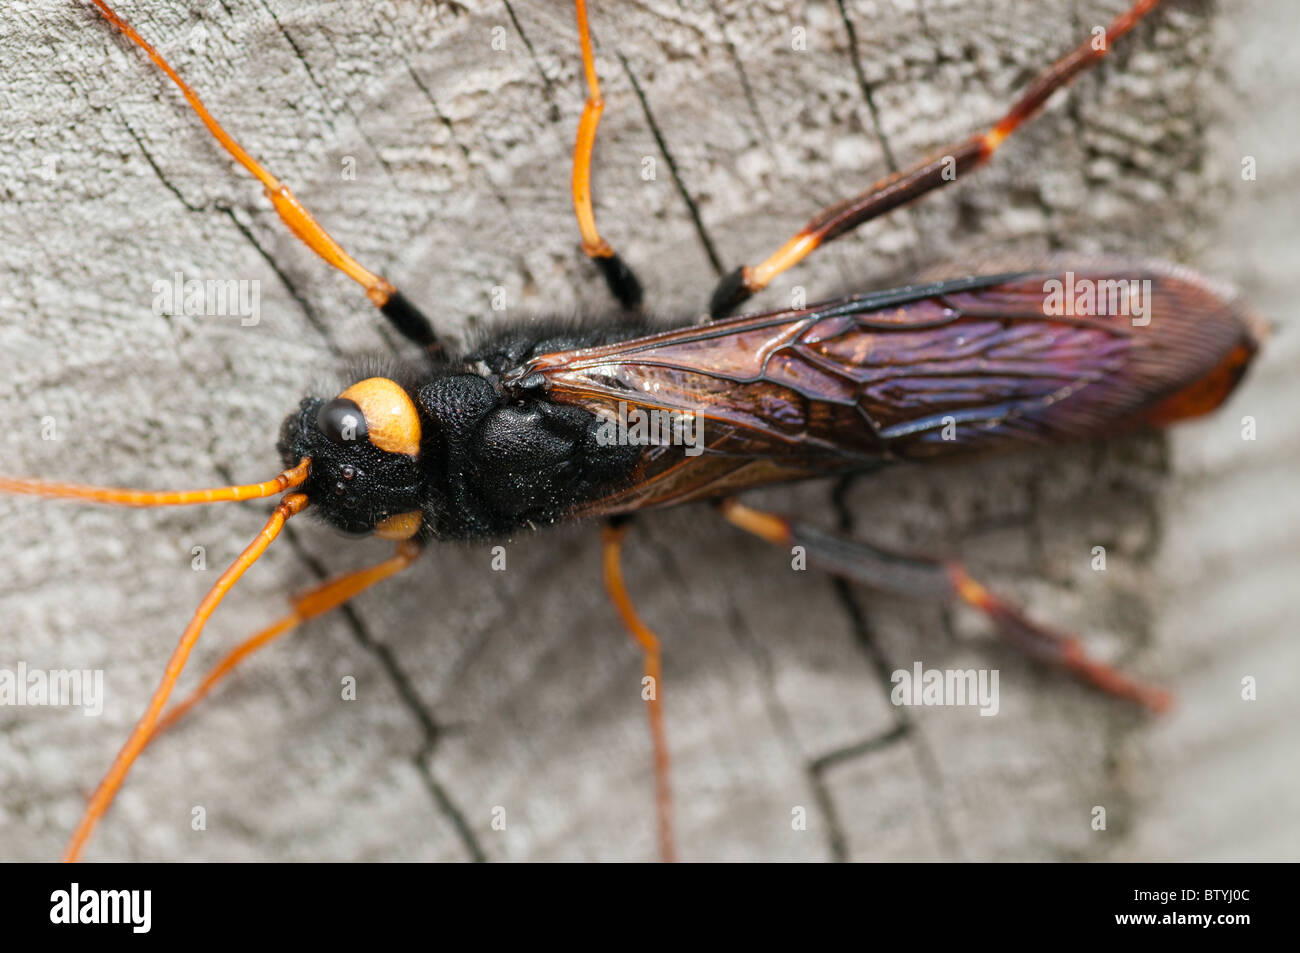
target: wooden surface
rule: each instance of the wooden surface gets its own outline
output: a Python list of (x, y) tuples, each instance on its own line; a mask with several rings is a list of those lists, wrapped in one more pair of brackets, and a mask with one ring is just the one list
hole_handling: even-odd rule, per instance
[[(971, 179), (836, 244), (775, 284), (759, 305), (884, 286), (934, 262), (1046, 249), (1140, 253), (1187, 262), (1241, 286), (1279, 331), (1250, 379), (1224, 413), (1171, 435), (856, 481), (838, 500), (821, 484), (760, 493), (760, 500), (903, 547), (954, 553), (1041, 618), (1082, 631), (1095, 651), (1178, 690), (1176, 712), (1150, 721), (994, 645), (977, 617), (840, 587), (696, 510), (665, 513), (633, 531), (626, 562), (636, 601), (666, 642), (665, 694), (682, 856), (688, 859), (1296, 859), (1300, 854), (1296, 745), (1300, 668), (1294, 590), (1300, 568), (1295, 308), (1298, 66), (1278, 37), (1288, 4), (1172, 2)], [(438, 547), (400, 580), (268, 650), (139, 764), (89, 850), (89, 859), (648, 859), (654, 857), (649, 746), (639, 694), (639, 662), (601, 593), (595, 528), (579, 527), (511, 540), (502, 573), (485, 547)], [(6, 0), (0, 33), (0, 473), (172, 488), (269, 477), (279, 422), (307, 389), (336, 394), (357, 357), (403, 350), (358, 293), (285, 234), (256, 187), (213, 145), (170, 87), (78, 0)], [(605, 308), (602, 282), (579, 252), (567, 193), (568, 155), (583, 96), (571, 9), (550, 0), (450, 3), (253, 0), (122, 0), (119, 9), (166, 53), (242, 143), (272, 167), (360, 261), (385, 272), (452, 337), (505, 318)], [(607, 102), (594, 175), (600, 225), (643, 277), (656, 314), (697, 315), (715, 279), (704, 235), (725, 267), (762, 257), (821, 205), (992, 120), (1034, 71), (1125, 5), (1115, 0), (800, 3), (660, 0), (601, 4), (592, 14)], [(0, 708), (0, 859), (52, 859), (145, 702), (194, 604), (265, 518), (260, 504), (145, 512), (0, 499), (0, 667), (103, 669), (108, 699), (98, 719), (70, 709)], [(304, 520), (250, 574), (204, 635), (189, 678), (282, 610), (284, 594), (387, 552), (379, 542), (349, 543)], [(888, 672), (913, 664), (1001, 671), (1001, 713), (890, 706)], [(175, 274), (259, 282), (261, 322), (155, 314), (153, 284)], [(664, 151), (703, 222), (696, 229)], [(1259, 679), (1258, 701), (1240, 700), (1245, 675)], [(1093, 546), (1107, 547), (1106, 572), (1089, 568)], [(206, 547), (208, 571), (192, 570), (192, 546)], [(1259, 439), (1241, 440), (1244, 415), (1256, 418)], [(1244, 155), (1257, 158), (1257, 180), (1241, 180)], [(357, 701), (340, 700), (344, 677), (357, 679)], [(1107, 830), (1089, 827), (1096, 805), (1107, 808)]]

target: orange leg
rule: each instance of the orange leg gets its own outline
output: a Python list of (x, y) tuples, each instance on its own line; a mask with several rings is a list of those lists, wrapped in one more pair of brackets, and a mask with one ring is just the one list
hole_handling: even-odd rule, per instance
[(207, 618), (225, 593), (277, 535), (285, 520), (305, 506), (305, 498), (299, 495), (288, 497), (259, 537), (222, 576), (201, 605), (167, 667), (167, 671), (148, 708), (89, 803), (77, 829), (65, 850), (64, 861), (76, 861), (100, 818), (106, 813), (135, 759), (164, 732), (188, 712), (244, 659), (301, 623), (338, 607), (369, 587), (407, 567), (419, 555), (419, 545), (406, 540), (398, 545), (397, 553), (385, 562), (332, 579), (296, 597), (290, 614), (243, 643), (225, 657), (190, 695), (159, 717)]
[(789, 268), (793, 267), (822, 245), (868, 221), (939, 188), (984, 164), (1007, 138), (1027, 120), (1033, 117), (1052, 94), (1103, 57), (1117, 39), (1128, 33), (1139, 20), (1157, 6), (1160, 0), (1138, 0), (1129, 10), (1115, 19), (1107, 29), (1104, 38), (1091, 36), (1037, 77), (1006, 114), (991, 127), (962, 143), (951, 145), (934, 157), (880, 181), (862, 193), (822, 210), (804, 228), (757, 266), (742, 266), (723, 278), (713, 292), (709, 313), (716, 319), (726, 315)]
[(380, 563), (326, 581), (294, 598), (291, 612), (255, 635), (241, 643), (219, 662), (189, 695), (170, 709), (159, 721), (148, 741), (153, 742), (187, 713), (242, 662), (257, 651), (309, 620), (339, 607), (363, 591), (406, 568), (416, 559), (420, 551), (419, 545), (406, 540), (398, 545), (395, 555)]
[(970, 577), (961, 564), (880, 549), (866, 543), (727, 500), (719, 504), (723, 516), (734, 525), (779, 546), (803, 546), (810, 561), (833, 574), (884, 591), (922, 598), (959, 600), (981, 611), (992, 621), (1005, 641), (1035, 658), (1064, 669), (1107, 694), (1139, 704), (1153, 712), (1165, 712), (1173, 702), (1169, 693), (1135, 680), (1107, 664), (1089, 657), (1080, 639), (1031, 621), (1018, 607), (998, 597)]
[(607, 590), (624, 625), (643, 652), (648, 719), (650, 725), (654, 758), (658, 835), (661, 859), (667, 863), (675, 860), (670, 779), (670, 761), (662, 710), (661, 650), (659, 640), (640, 618), (627, 593), (621, 569), (621, 548), (628, 524), (610, 524), (606, 526), (602, 534), (604, 579)]
[(643, 295), (642, 287), (634, 274), (597, 230), (592, 204), (591, 185), (591, 165), (597, 129), (604, 108), (590, 36), (585, 0), (576, 0), (576, 11), (583, 64), (588, 92), (578, 130), (574, 150), (571, 191), (582, 240), (582, 251), (600, 267), (611, 292), (625, 310), (634, 311), (641, 306)]
[(89, 801), (78, 824), (65, 849), (63, 861), (77, 861), (98, 822), (107, 811), (131, 767), (151, 738), (159, 717), (208, 619), (224, 597), (244, 573), (260, 557), (279, 534), (285, 522), (307, 505), (307, 496), (295, 492), (284, 498), (259, 534), (219, 578), (201, 602), (169, 660), (163, 676), (146, 709)]
[(373, 304), (381, 310), (401, 333), (432, 352), (439, 348), (429, 321), (383, 277), (367, 270), (348, 254), (297, 199), (289, 188), (239, 145), (209, 112), (196, 93), (179, 75), (166, 60), (103, 0), (91, 0), (109, 22), (146, 53), (155, 65), (175, 83), (190, 106), (214, 138), (230, 155), (262, 184), (269, 200), (288, 228), (313, 251), (329, 264), (360, 284)]

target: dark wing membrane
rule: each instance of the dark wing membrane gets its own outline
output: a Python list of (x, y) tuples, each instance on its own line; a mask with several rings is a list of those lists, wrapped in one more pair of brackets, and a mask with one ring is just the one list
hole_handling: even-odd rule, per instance
[(702, 418), (704, 452), (689, 457), (680, 446), (648, 447), (634, 483), (582, 509), (586, 512), (611, 512), (716, 496), (759, 484), (869, 467), (889, 460), (920, 459), (1103, 436), (1206, 412), (1219, 404), (1239, 379), (1259, 343), (1260, 325), (1229, 295), (1188, 270), (1146, 262), (1108, 261), (952, 281), (851, 298), (801, 310), (747, 316), (598, 347), (543, 355), (519, 370), (517, 378), (539, 382), (552, 401), (579, 405), (609, 418), (624, 407), (692, 414)]

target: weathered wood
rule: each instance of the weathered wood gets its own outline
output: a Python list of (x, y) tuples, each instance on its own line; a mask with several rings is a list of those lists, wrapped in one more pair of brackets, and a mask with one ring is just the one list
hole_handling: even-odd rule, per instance
[[(1226, 413), (1173, 436), (857, 481), (836, 507), (825, 484), (768, 492), (761, 498), (902, 546), (954, 552), (1041, 617), (1083, 631), (1096, 649), (1178, 689), (1182, 707), (1155, 724), (989, 644), (984, 626), (963, 613), (846, 591), (692, 509), (647, 521), (632, 534), (627, 566), (640, 609), (667, 641), (666, 698), (682, 856), (691, 859), (972, 859), (1297, 857), (1300, 846), (1294, 740), (1299, 663), (1289, 596), (1299, 567), (1295, 342), (1284, 332)], [(486, 547), (435, 549), (403, 579), (267, 651), (138, 765), (88, 857), (146, 859), (615, 859), (653, 857), (650, 765), (636, 658), (600, 590), (595, 532), (581, 527), (511, 541), (506, 572), (493, 572)], [(327, 270), (281, 228), (257, 189), (209, 140), (174, 92), (88, 8), (72, 0), (9, 0), (0, 19), (0, 472), (165, 487), (260, 479), (274, 471), (277, 426), (309, 386), (333, 393), (356, 357), (405, 352), (349, 282)], [(583, 94), (571, 9), (549, 0), (449, 3), (122, 0), (121, 10), (172, 59), (235, 136), (279, 174), (355, 256), (388, 274), (451, 337), (511, 316), (605, 308), (601, 279), (579, 253), (567, 190), (569, 152)], [(594, 175), (599, 221), (663, 315), (699, 314), (714, 280), (702, 234), (726, 267), (762, 256), (821, 205), (883, 174), (889, 155), (904, 163), (990, 121), (1033, 71), (1124, 6), (1123, 0), (795, 3), (688, 0), (599, 6), (592, 14), (607, 102)], [(919, 267), (988, 251), (1095, 250), (1164, 255), (1242, 284), (1266, 316), (1284, 324), (1296, 250), (1296, 65), (1275, 40), (1289, 7), (1275, 3), (1171, 3), (969, 181), (839, 242), (778, 282), (757, 305), (882, 286)], [(261, 524), (260, 505), (138, 512), (0, 499), (0, 667), (103, 668), (108, 700), (99, 719), (68, 710), (0, 707), (0, 858), (52, 858), (143, 704), (199, 595)], [(206, 633), (190, 678), (282, 609), (283, 594), (385, 552), (303, 523), (251, 573)], [(1001, 669), (1001, 714), (893, 708), (883, 672), (924, 664)], [(184, 277), (258, 281), (261, 321), (156, 314), (154, 282)], [(696, 230), (648, 119), (651, 115), (704, 225)], [(1241, 676), (1260, 678), (1260, 701), (1240, 702)], [(1108, 831), (1090, 830), (1093, 806), (1107, 807)], [(1242, 156), (1257, 157), (1258, 180), (1241, 181)], [(1108, 548), (1106, 572), (1088, 567), (1094, 545)], [(1256, 417), (1259, 440), (1240, 439), (1242, 416)], [(343, 677), (357, 678), (358, 701), (340, 700)], [(192, 570), (193, 546), (205, 546), (208, 570)], [(206, 809), (207, 830), (191, 830), (193, 807)]]

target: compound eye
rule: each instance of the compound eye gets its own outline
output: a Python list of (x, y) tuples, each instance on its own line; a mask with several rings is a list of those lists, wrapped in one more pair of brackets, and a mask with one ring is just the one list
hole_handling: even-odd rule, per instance
[(369, 440), (366, 418), (360, 406), (350, 398), (338, 397), (323, 404), (317, 414), (316, 423), (319, 430), (335, 443), (345, 447)]

